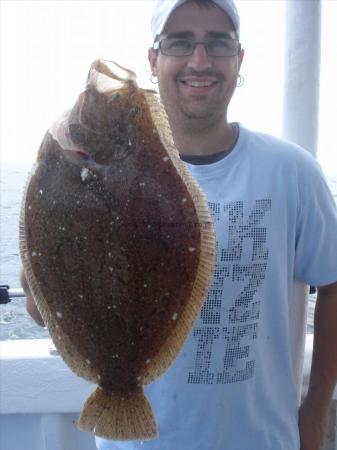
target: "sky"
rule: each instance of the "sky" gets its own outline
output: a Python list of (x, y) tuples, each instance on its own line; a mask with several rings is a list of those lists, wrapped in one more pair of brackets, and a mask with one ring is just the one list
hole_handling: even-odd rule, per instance
[[(151, 45), (150, 22), (151, 13), (155, 2), (151, 0), (87, 0), (63, 1), (1, 0), (1, 50), (0, 80), (1, 84), (1, 114), (0, 119), (1, 141), (0, 162), (33, 162), (43, 135), (55, 119), (66, 109), (71, 107), (84, 87), (86, 78), (91, 62), (98, 58), (113, 60), (135, 71), (142, 87), (154, 87), (149, 80), (150, 74), (147, 59), (147, 49)], [(238, 120), (248, 127), (280, 136), (282, 128), (282, 104), (283, 62), (285, 34), (285, 2), (281, 0), (241, 0), (237, 2), (241, 17), (241, 40), (246, 51), (245, 58), (241, 72), (245, 79), (244, 85), (236, 90), (229, 112), (229, 120)], [(331, 131), (335, 126), (332, 111), (336, 109), (337, 93), (337, 62), (335, 44), (337, 40), (337, 0), (323, 0), (323, 37), (321, 95), (321, 113), (318, 157), (324, 169), (337, 173), (337, 154), (336, 143), (332, 140)]]

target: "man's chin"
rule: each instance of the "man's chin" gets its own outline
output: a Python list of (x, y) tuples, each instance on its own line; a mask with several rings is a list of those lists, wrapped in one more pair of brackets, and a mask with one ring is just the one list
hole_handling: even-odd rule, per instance
[(184, 116), (188, 119), (193, 120), (203, 120), (211, 118), (209, 113), (200, 113), (188, 112), (184, 112)]
[(184, 116), (188, 119), (195, 120), (201, 120), (210, 119), (213, 115), (213, 111), (209, 110), (210, 109), (186, 108), (182, 108), (182, 112)]
[(216, 109), (214, 103), (210, 104), (204, 101), (192, 101), (194, 102), (188, 101), (190, 102), (181, 102), (180, 107), (182, 112), (185, 117), (190, 119), (201, 120), (205, 119), (210, 118), (214, 115)]

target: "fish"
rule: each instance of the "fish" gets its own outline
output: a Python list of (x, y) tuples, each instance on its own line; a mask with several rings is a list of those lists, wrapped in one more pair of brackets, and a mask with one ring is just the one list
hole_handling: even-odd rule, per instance
[(75, 374), (98, 386), (85, 402), (78, 421), (79, 428), (105, 438), (116, 440), (144, 440), (158, 437), (157, 424), (150, 403), (144, 393), (144, 386), (154, 381), (167, 371), (180, 352), (204, 302), (214, 269), (215, 251), (214, 227), (205, 194), (180, 158), (175, 146), (165, 111), (156, 92), (138, 87), (136, 73), (114, 62), (98, 59), (91, 64), (85, 87), (72, 107), (54, 122), (43, 138), (23, 196), (20, 221), (20, 255), (29, 287), (57, 350), (65, 362)]

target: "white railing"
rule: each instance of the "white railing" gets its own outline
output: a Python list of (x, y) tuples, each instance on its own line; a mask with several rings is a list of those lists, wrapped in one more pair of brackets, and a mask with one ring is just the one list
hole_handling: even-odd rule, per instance
[(4, 341), (0, 343), (0, 450), (96, 450), (93, 436), (78, 430), (76, 426), (76, 420), (84, 402), (95, 387), (72, 373), (59, 356), (54, 354), (55, 350), (51, 340), (47, 339), (36, 339), (32, 340), (18, 340)]
[[(51, 339), (37, 339), (33, 340), (16, 340), (0, 342), (0, 450), (95, 450), (94, 439), (92, 435), (79, 431), (76, 427), (76, 420), (84, 402), (95, 387), (72, 373), (60, 357), (56, 354)], [(330, 419), (329, 428), (324, 445), (324, 450), (337, 450), (336, 429), (336, 408), (337, 390), (335, 390), (333, 403), (330, 413)], [(303, 392), (307, 387), (311, 361), (312, 345), (312, 335), (307, 335), (305, 351), (304, 372), (304, 383)]]

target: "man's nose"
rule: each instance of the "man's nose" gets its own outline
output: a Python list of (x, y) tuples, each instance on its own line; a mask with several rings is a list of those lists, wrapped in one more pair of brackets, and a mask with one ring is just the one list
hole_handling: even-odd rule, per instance
[(200, 70), (204, 70), (210, 67), (211, 67), (211, 62), (206, 50), (205, 46), (202, 44), (197, 44), (192, 55), (189, 57), (188, 66), (200, 71)]

